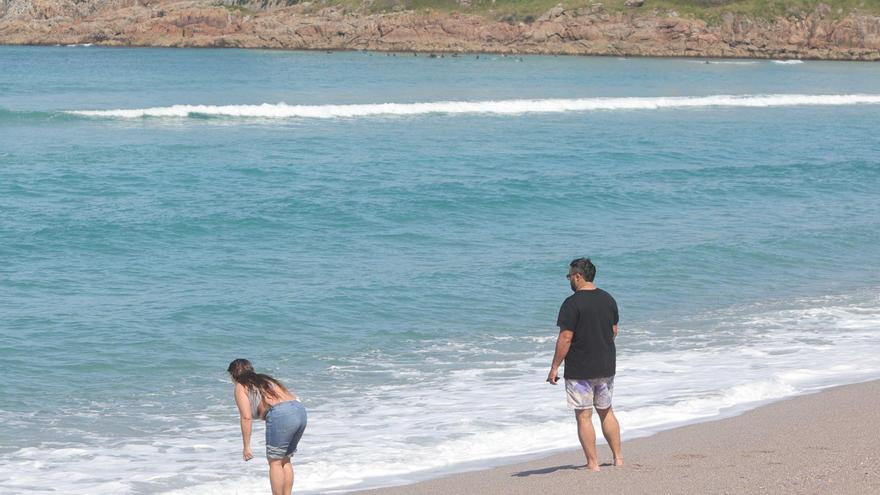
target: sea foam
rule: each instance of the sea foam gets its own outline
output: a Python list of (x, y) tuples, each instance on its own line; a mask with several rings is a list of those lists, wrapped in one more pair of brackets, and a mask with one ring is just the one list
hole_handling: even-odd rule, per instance
[(643, 110), (713, 107), (761, 107), (880, 104), (880, 95), (860, 94), (828, 95), (773, 94), (769, 95), (727, 95), (672, 97), (609, 97), (566, 99), (533, 99), (470, 101), (456, 101), (330, 105), (290, 105), (285, 103), (252, 105), (178, 105), (148, 108), (101, 110), (73, 110), (65, 113), (90, 117), (135, 119), (145, 117), (184, 118), (194, 116), (237, 117), (278, 119), (289, 118), (316, 118), (321, 119), (381, 116), (410, 116), (436, 113), (441, 114), (481, 114), (514, 115), (533, 113), (551, 113), (589, 111)]
[[(531, 335), (504, 335), (469, 344), (439, 338), (434, 345), (412, 349), (413, 359), (407, 364), (370, 353), (326, 373), (336, 383), (355, 383), (352, 373), (378, 368), (399, 369), (430, 363), (416, 380), (399, 379), (342, 393), (330, 394), (318, 401), (305, 397), (311, 421), (297, 458), (297, 490), (301, 493), (323, 493), (402, 483), (501, 462), (513, 457), (578, 447), (562, 387), (544, 383), (553, 339), (538, 333)], [(734, 308), (718, 313), (696, 315), (690, 325), (678, 328), (671, 322), (658, 322), (646, 327), (624, 327), (621, 335), (615, 406), (627, 439), (681, 425), (729, 415), (760, 404), (838, 384), (877, 378), (880, 368), (877, 334), (880, 317), (880, 298), (875, 294), (832, 300), (807, 300), (774, 310), (757, 307)], [(187, 427), (184, 435), (174, 433), (150, 439), (93, 438), (88, 449), (81, 445), (54, 444), (23, 448), (0, 457), (0, 477), (10, 480), (3, 487), (15, 491), (49, 482), (72, 494), (137, 492), (137, 483), (148, 484), (153, 492), (169, 495), (258, 493), (267, 489), (264, 464), (239, 460), (240, 442), (233, 411), (227, 403), (215, 405), (223, 410)], [(694, 338), (731, 332), (743, 338), (728, 342)], [(641, 350), (634, 349), (653, 335), (668, 342)], [(675, 332), (658, 334), (654, 326), (671, 327)], [(255, 424), (254, 438), (261, 438), (263, 425)], [(210, 457), (209, 468), (201, 463)]]

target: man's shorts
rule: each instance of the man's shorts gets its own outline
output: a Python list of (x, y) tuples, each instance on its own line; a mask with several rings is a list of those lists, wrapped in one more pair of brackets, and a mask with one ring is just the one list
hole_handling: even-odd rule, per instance
[(610, 408), (612, 404), (612, 400), (614, 377), (610, 377), (589, 379), (566, 379), (565, 381), (568, 404), (575, 409), (589, 409), (593, 407), (597, 409), (606, 409)]

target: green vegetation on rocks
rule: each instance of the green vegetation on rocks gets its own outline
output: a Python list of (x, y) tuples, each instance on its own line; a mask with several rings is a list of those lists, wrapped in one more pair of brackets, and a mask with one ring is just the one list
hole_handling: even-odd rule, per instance
[(825, 3), (815, 0), (606, 0), (494, 0), (154, 0), (132, 3), (128, 0), (85, 0), (77, 5), (68, 0), (0, 0), (0, 44), (75, 44), (88, 43), (117, 46), (146, 46), (217, 47), (444, 52), (544, 53), (549, 54), (683, 57), (799, 58), (847, 60), (880, 60), (880, 0), (842, 0)]
[(655, 11), (660, 14), (674, 13), (680, 16), (689, 16), (711, 22), (719, 20), (723, 14), (728, 12), (746, 15), (753, 19), (771, 19), (781, 17), (798, 18), (815, 11), (822, 3), (829, 7), (829, 17), (839, 19), (849, 14), (866, 15), (880, 15), (880, 0), (835, 0), (831, 1), (813, 0), (645, 0), (641, 7), (626, 7), (627, 0), (570, 0), (561, 2), (555, 0), (323, 0), (310, 3), (316, 8), (337, 6), (353, 12), (381, 13), (405, 10), (428, 10), (446, 13), (458, 12), (477, 15), (513, 23), (532, 23), (555, 6), (560, 5), (567, 10), (583, 9), (611, 13), (649, 13)]

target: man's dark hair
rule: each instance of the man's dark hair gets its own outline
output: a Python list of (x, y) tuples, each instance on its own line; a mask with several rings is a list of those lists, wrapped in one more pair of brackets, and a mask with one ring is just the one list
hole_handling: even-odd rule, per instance
[(585, 280), (589, 282), (593, 282), (595, 277), (596, 272), (596, 268), (589, 258), (582, 258), (584, 257), (573, 260), (569, 266), (575, 268), (576, 272), (580, 273)]

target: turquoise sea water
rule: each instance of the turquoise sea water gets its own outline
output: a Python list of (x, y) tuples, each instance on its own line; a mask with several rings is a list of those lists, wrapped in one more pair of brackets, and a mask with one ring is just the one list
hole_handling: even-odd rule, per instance
[[(569, 291), (565, 276), (569, 259), (589, 254), (598, 266), (597, 284), (616, 296), (622, 316), (615, 404), (627, 436), (635, 436), (827, 386), (880, 377), (880, 65), (861, 63), (718, 61), (595, 58), (466, 56), (435, 59), (405, 55), (263, 51), (0, 47), (0, 357), (7, 374), (0, 387), (0, 492), (61, 491), (69, 493), (261, 493), (269, 490), (263, 463), (241, 463), (237, 415), (224, 369), (232, 358), (245, 357), (291, 386), (309, 408), (310, 423), (297, 458), (297, 490), (316, 492), (398, 483), (509, 457), (578, 445), (562, 391), (544, 383), (556, 333), (556, 310)], [(254, 452), (263, 447), (258, 425)]]

